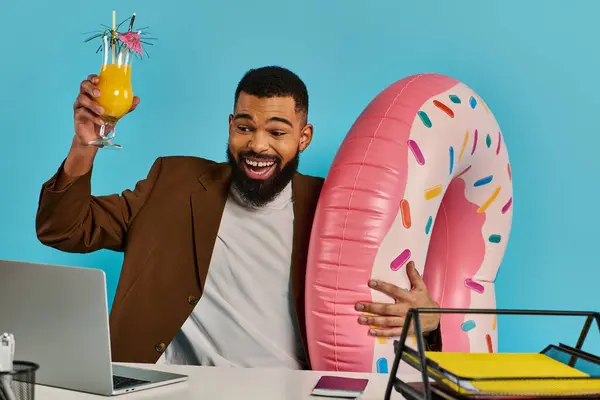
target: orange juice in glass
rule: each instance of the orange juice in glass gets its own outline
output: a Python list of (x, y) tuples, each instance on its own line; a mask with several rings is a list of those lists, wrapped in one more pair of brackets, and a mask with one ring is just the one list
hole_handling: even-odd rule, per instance
[(98, 88), (102, 95), (96, 99), (104, 109), (104, 118), (109, 122), (116, 122), (130, 110), (133, 100), (133, 93), (131, 79), (131, 65), (123, 64), (104, 64), (100, 72)]

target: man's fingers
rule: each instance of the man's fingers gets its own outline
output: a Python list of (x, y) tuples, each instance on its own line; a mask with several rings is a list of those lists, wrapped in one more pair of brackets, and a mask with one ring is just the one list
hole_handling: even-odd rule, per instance
[(421, 276), (416, 269), (415, 263), (413, 261), (409, 261), (407, 264), (406, 271), (407, 269), (407, 275), (411, 283), (413, 289), (420, 289), (425, 287), (424, 281), (423, 280)]
[(85, 108), (94, 113), (98, 115), (102, 115), (104, 113), (104, 109), (97, 102), (93, 100), (88, 96), (84, 94), (80, 94), (77, 99), (75, 103), (75, 108), (76, 110), (80, 108)]
[(134, 111), (139, 104), (140, 102), (140, 98), (138, 96), (134, 96), (133, 99), (132, 105), (129, 111), (130, 112)]
[[(371, 328), (369, 331), (370, 334), (374, 336), (381, 337), (400, 337), (402, 333), (402, 327), (395, 327), (393, 328)], [(411, 334), (410, 330), (408, 334)]]
[(103, 125), (104, 121), (98, 116), (89, 111), (87, 108), (80, 108), (75, 111), (75, 118), (74, 118), (76, 123), (81, 123), (85, 122), (90, 121), (97, 125)]
[(363, 311), (372, 314), (377, 314), (381, 316), (397, 316), (402, 317), (406, 315), (407, 311), (405, 307), (401, 307), (397, 304), (375, 303), (360, 303), (355, 307), (359, 311)]
[(360, 316), (359, 319), (359, 323), (364, 325), (368, 325), (376, 327), (402, 327), (404, 323), (405, 319), (402, 317), (395, 317), (373, 316)]
[(368, 284), (373, 289), (383, 293), (398, 301), (402, 301), (411, 302), (414, 296), (407, 291), (399, 287), (387, 282), (375, 280), (373, 280)]
[(80, 93), (84, 93), (87, 94), (93, 98), (99, 97), (100, 95), (100, 91), (97, 87), (92, 81), (88, 80), (86, 80), (81, 83), (80, 88)]

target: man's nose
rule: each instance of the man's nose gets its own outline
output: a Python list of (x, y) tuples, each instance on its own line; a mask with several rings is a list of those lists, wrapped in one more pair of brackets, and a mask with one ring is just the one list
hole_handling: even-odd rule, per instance
[(260, 153), (265, 152), (269, 149), (268, 136), (265, 132), (258, 131), (253, 135), (249, 144), (250, 149), (255, 153)]

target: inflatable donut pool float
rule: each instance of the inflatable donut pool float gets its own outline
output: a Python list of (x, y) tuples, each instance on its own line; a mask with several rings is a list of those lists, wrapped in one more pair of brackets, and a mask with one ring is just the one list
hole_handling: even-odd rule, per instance
[[(356, 120), (341, 145), (325, 180), (314, 219), (308, 258), (306, 281), (306, 320), (309, 352), (313, 370), (386, 373), (394, 358), (393, 341), (398, 338), (377, 338), (368, 334), (369, 326), (359, 325), (355, 304), (360, 301), (392, 302), (391, 298), (368, 287), (370, 278), (386, 281), (405, 289), (411, 288), (404, 266), (412, 260), (432, 296), (443, 308), (496, 308), (494, 282), (506, 249), (512, 222), (513, 199), (511, 171), (506, 145), (495, 117), (479, 96), (462, 82), (440, 74), (420, 74), (403, 79), (389, 86), (373, 99)], [(443, 352), (494, 352), (497, 347), (497, 323), (494, 315), (441, 314)]]

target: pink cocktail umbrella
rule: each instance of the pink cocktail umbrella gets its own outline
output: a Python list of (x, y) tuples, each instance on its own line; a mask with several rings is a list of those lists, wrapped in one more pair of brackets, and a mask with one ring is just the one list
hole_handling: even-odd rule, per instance
[(142, 47), (140, 37), (141, 31), (139, 32), (133, 32), (119, 33), (118, 36), (119, 40), (125, 44), (130, 50), (136, 52), (142, 56)]

